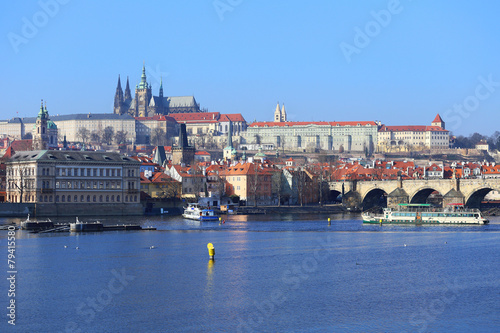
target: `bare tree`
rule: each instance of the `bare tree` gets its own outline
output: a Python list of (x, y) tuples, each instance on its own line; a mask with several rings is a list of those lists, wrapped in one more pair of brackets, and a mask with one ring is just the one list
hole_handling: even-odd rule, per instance
[(205, 188), (206, 178), (201, 169), (198, 165), (195, 165), (191, 167), (191, 173), (192, 187), (193, 193), (195, 197), (196, 202), (198, 202), (200, 197), (200, 193), (204, 192)]
[(281, 170), (277, 170), (272, 176), (272, 192), (273, 196), (277, 199), (278, 202), (278, 206), (281, 206), (281, 200), (283, 195), (284, 189), (284, 182), (283, 177), (284, 177)]
[(182, 192), (182, 184), (178, 181), (172, 178), (171, 178), (165, 182), (165, 188), (163, 192), (162, 198), (168, 198), (173, 200), (173, 203), (175, 207), (176, 202), (179, 198), (180, 201), (180, 197)]
[(307, 179), (306, 181), (307, 176), (306, 172), (302, 169), (300, 169), (295, 172), (295, 176), (297, 177), (297, 183), (296, 181), (298, 197), (300, 205), (303, 206), (305, 201), (306, 193), (307, 190), (306, 185)]
[(87, 128), (83, 127), (79, 127), (76, 134), (76, 137), (81, 139), (82, 142), (87, 142), (90, 136), (90, 132)]
[(127, 134), (129, 134), (125, 131), (117, 131), (115, 135), (115, 141), (117, 144), (121, 144), (126, 143), (127, 139)]
[(29, 174), (30, 170), (29, 168), (21, 165), (17, 165), (12, 167), (10, 171), (9, 187), (12, 189), (16, 189), (19, 193), (20, 199), (19, 203), (22, 203), (26, 192), (30, 188), (34, 188), (34, 180), (28, 179)]
[(161, 128), (159, 127), (152, 129), (151, 140), (151, 144), (155, 146), (162, 146), (166, 145), (166, 142), (167, 140), (165, 131)]
[(109, 145), (110, 143), (111, 145), (112, 141), (114, 134), (114, 128), (110, 126), (106, 126), (108, 127), (105, 127), (102, 137), (103, 142)]
[(253, 204), (255, 208), (257, 205), (257, 200), (259, 185), (259, 176), (258, 178), (259, 171), (259, 167), (258, 163), (252, 163), (249, 169), (248, 178), (247, 180), (250, 193), (253, 199)]
[(93, 131), (90, 136), (91, 142), (95, 143), (96, 144), (100, 144), (101, 142), (101, 136), (98, 131)]

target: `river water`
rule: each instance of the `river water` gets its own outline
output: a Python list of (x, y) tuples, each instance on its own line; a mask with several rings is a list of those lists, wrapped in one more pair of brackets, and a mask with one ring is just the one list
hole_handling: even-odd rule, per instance
[[(304, 215), (276, 215), (228, 216), (223, 225), (216, 222), (199, 223), (176, 217), (151, 217), (108, 219), (104, 223), (134, 223), (157, 227), (157, 231), (117, 231), (77, 234), (71, 233), (35, 234), (17, 230), (15, 253), (15, 297), (7, 296), (12, 284), (5, 278), (0, 279), (0, 303), (4, 310), (0, 331), (29, 332), (444, 332), (499, 332), (500, 325), (500, 219), (495, 218), (486, 226), (393, 226), (363, 225), (358, 215)], [(0, 231), (0, 250), (3, 256), (2, 275), (8, 277), (7, 231)], [(9, 302), (15, 298), (15, 327), (8, 323)], [(213, 243), (216, 252), (214, 261), (209, 260), (207, 243)], [(0, 224), (20, 220), (0, 218)]]

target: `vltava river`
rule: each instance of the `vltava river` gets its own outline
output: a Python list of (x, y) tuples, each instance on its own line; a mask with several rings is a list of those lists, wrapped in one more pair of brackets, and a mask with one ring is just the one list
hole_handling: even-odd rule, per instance
[[(357, 215), (290, 215), (229, 216), (223, 224), (211, 222), (202, 224), (177, 217), (148, 217), (104, 220), (105, 223), (125, 222), (157, 227), (158, 231), (134, 231), (124, 232), (33, 234), (22, 231), (16, 232), (15, 262), (16, 266), (15, 297), (9, 296), (7, 231), (0, 231), (3, 278), (0, 283), (0, 301), (4, 310), (0, 331), (37, 332), (363, 332), (495, 332), (500, 331), (500, 220), (494, 218), (487, 226), (393, 226), (363, 225)], [(15, 299), (15, 326), (8, 324), (10, 299)], [(207, 246), (209, 242), (215, 246), (215, 261), (209, 261)], [(16, 220), (1, 219), (0, 224)], [(330, 227), (326, 220), (332, 218)]]

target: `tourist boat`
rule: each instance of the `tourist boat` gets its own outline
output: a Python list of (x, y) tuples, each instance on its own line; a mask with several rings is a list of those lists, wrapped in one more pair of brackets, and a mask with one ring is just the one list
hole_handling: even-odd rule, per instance
[(214, 221), (219, 220), (219, 218), (212, 209), (208, 209), (200, 207), (200, 205), (196, 203), (191, 203), (184, 209), (184, 213), (182, 215), (184, 218), (197, 220), (202, 221)]
[(481, 212), (477, 209), (466, 209), (463, 204), (449, 204), (445, 209), (436, 208), (429, 204), (399, 204), (396, 209), (386, 208), (383, 210), (383, 214), (375, 214), (367, 212), (362, 213), (363, 223), (372, 223), (408, 224), (486, 224), (490, 221), (482, 217)]
[(21, 222), (21, 229), (26, 230), (41, 230), (53, 228), (54, 226), (53, 222), (49, 219), (48, 219), (44, 221), (38, 221), (30, 220), (30, 215), (28, 214), (27, 218), (25, 221)]

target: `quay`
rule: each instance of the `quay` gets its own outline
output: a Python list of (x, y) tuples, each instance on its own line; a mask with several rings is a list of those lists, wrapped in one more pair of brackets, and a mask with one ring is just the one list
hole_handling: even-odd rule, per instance
[(153, 227), (143, 227), (139, 225), (131, 224), (123, 224), (105, 225), (99, 221), (93, 222), (80, 222), (77, 217), (75, 223), (58, 223), (56, 224), (49, 220), (47, 221), (26, 221), (21, 223), (21, 227), (20, 229), (29, 231), (32, 233), (40, 233), (63, 232), (90, 232), (113, 231), (133, 231), (142, 230), (146, 231), (157, 230)]

